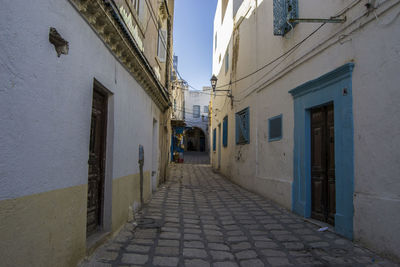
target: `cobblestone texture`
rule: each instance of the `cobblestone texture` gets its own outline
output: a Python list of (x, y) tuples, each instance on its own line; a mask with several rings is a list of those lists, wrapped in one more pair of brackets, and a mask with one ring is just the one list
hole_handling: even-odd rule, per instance
[(209, 164), (210, 162), (210, 158), (207, 152), (201, 152), (187, 151), (185, 152), (184, 153), (184, 163), (187, 164)]
[(175, 164), (171, 166), (171, 179), (155, 193), (151, 202), (145, 206), (137, 221), (137, 228), (129, 222), (116, 238), (97, 250), (89, 262), (84, 262), (81, 266), (240, 266), (245, 267), (268, 266), (399, 266), (386, 259), (382, 258), (363, 248), (331, 232), (317, 232), (319, 227), (259, 196), (245, 190), (216, 174), (207, 165)]

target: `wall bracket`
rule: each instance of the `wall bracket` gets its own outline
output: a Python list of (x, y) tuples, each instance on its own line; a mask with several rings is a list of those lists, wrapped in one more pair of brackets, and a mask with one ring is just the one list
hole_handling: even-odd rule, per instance
[(346, 17), (342, 18), (333, 18), (333, 17), (328, 19), (314, 18), (298, 18), (288, 19), (288, 22), (293, 23), (343, 23), (346, 21)]

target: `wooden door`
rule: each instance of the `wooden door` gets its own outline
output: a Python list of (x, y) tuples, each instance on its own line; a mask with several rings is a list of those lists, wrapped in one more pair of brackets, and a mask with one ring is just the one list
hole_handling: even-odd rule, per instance
[(105, 169), (105, 147), (106, 129), (107, 99), (105, 94), (103, 94), (95, 88), (93, 93), (92, 112), (90, 135), (89, 160), (88, 187), (87, 216), (87, 237), (99, 230), (101, 225), (101, 220), (103, 208), (104, 183)]
[(311, 217), (328, 223), (334, 225), (335, 208), (336, 204), (335, 197), (335, 166), (334, 143), (334, 110), (333, 104), (315, 108), (311, 110), (311, 173), (312, 207)]

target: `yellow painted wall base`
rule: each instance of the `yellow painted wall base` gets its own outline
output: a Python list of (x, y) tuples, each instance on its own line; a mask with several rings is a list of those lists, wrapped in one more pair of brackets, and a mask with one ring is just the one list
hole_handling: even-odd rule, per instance
[[(134, 174), (127, 176), (123, 177), (113, 180), (112, 199), (112, 230), (113, 232), (119, 229), (121, 226), (127, 222), (129, 215), (129, 210), (134, 202), (140, 203), (140, 174)], [(150, 179), (150, 171), (146, 171), (144, 174), (143, 192), (144, 196), (144, 201), (147, 202), (151, 196)]]
[[(74, 266), (86, 256), (86, 227), (87, 205), (87, 184), (23, 197), (14, 199), (0, 201), (0, 266)], [(134, 202), (140, 204), (140, 174), (135, 174), (112, 180), (112, 232), (118, 231), (122, 225), (128, 221), (129, 212)], [(151, 196), (150, 179), (150, 170), (144, 173), (144, 200), (148, 201)]]
[(73, 187), (61, 189), (14, 199), (0, 201), (0, 265), (5, 266), (74, 266), (85, 256), (86, 246), (86, 230), (87, 184)]

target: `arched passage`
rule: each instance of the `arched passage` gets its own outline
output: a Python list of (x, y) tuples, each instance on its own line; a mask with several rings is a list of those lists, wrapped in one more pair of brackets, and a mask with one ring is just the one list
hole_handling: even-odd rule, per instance
[(204, 132), (201, 128), (195, 127), (188, 127), (185, 132), (185, 139), (184, 137), (185, 145), (185, 151), (197, 151), (202, 152), (206, 151), (206, 137)]

